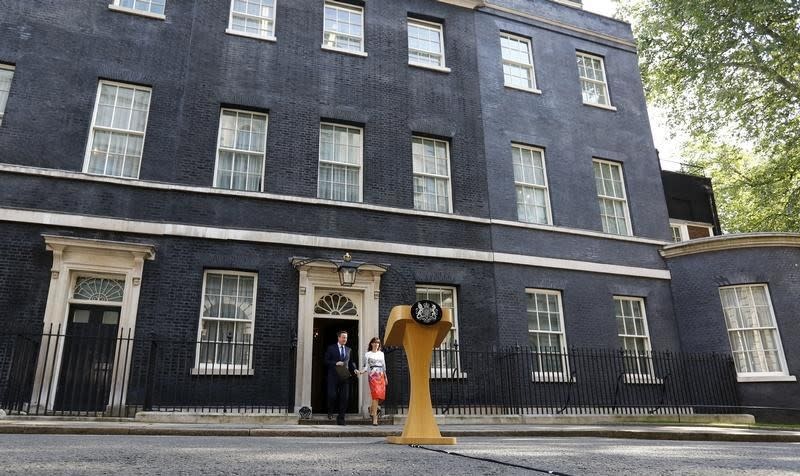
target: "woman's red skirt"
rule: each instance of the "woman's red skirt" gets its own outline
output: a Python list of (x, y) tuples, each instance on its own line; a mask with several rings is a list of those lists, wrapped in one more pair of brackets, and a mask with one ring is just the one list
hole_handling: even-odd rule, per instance
[(386, 388), (386, 380), (385, 376), (383, 372), (374, 372), (369, 374), (368, 380), (372, 399), (379, 400), (385, 400)]

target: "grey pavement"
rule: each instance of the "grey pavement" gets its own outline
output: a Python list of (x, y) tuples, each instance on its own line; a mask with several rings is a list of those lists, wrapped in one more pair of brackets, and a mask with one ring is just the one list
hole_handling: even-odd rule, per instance
[[(401, 425), (383, 425), (376, 427), (365, 425), (337, 426), (333, 425), (261, 424), (214, 423), (210, 424), (167, 423), (150, 423), (131, 420), (81, 419), (27, 418), (6, 417), (0, 420), (0, 434), (51, 434), (185, 436), (340, 437), (382, 437), (401, 434)], [(697, 441), (780, 442), (800, 442), (800, 431), (751, 428), (747, 426), (726, 426), (659, 424), (619, 424), (615, 425), (543, 424), (450, 424), (439, 426), (443, 436), (467, 437), (581, 437)]]
[[(541, 474), (546, 471), (569, 475), (608, 475), (631, 474), (664, 475), (800, 475), (800, 443), (758, 443), (658, 441), (600, 438), (463, 437), (456, 446), (419, 448), (386, 444), (380, 437), (307, 438), (297, 437), (271, 438), (217, 437), (54, 435), (0, 435), (0, 467), (4, 474), (18, 475), (109, 474), (339, 474), (358, 475), (477, 474), (494, 475), (517, 474)], [(433, 450), (447, 450), (449, 454)]]

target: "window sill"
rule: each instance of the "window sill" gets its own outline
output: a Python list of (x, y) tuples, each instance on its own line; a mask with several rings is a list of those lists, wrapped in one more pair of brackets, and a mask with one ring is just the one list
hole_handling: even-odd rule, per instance
[(359, 199), (358, 201), (340, 200), (331, 199), (319, 197), (316, 197), (317, 200), (323, 200), (327, 202), (330, 202), (330, 204), (346, 203), (353, 204), (363, 204), (363, 199)]
[(639, 384), (644, 385), (663, 385), (663, 379), (653, 377), (649, 375), (629, 374), (625, 374), (625, 383), (635, 385)]
[(453, 215), (453, 213), (452, 208), (447, 211), (430, 210), (426, 209), (416, 208), (416, 206), (413, 210), (417, 212), (424, 213), (433, 213), (443, 215)]
[(200, 368), (192, 368), (190, 374), (198, 376), (250, 376), (254, 375), (254, 369), (250, 368), (234, 367), (227, 368), (225, 367), (214, 367), (208, 368), (202, 367)]
[(262, 190), (243, 190), (230, 188), (215, 186), (211, 187), (216, 190), (219, 190), (232, 192), (253, 193), (264, 193), (264, 191)]
[(583, 102), (583, 105), (587, 106), (594, 107), (611, 111), (617, 111), (617, 108), (613, 106), (594, 103)]
[(542, 374), (532, 373), (532, 381), (539, 383), (571, 383), (572, 381), (569, 376), (562, 374)]
[(136, 181), (140, 179), (137, 177), (117, 176), (97, 173), (87, 172), (89, 171), (84, 171), (82, 172), (86, 174), (92, 176), (109, 178), (116, 179), (131, 181)]
[(771, 382), (797, 382), (796, 376), (790, 375), (761, 375), (757, 376), (737, 375), (737, 381), (740, 383), (748, 383)]
[(164, 14), (157, 14), (129, 8), (119, 6), (117, 5), (111, 4), (107, 6), (111, 10), (129, 14), (141, 16), (154, 19), (163, 20), (167, 19)]
[(468, 375), (464, 372), (458, 371), (454, 369), (431, 369), (430, 378), (433, 379), (466, 379)]
[(634, 235), (632, 234), (623, 234), (613, 233), (602, 231), (603, 234), (615, 237), (634, 237)]
[(235, 36), (239, 36), (253, 39), (272, 42), (277, 42), (277, 38), (274, 36), (265, 37), (238, 31), (227, 28), (224, 33)]
[(362, 52), (357, 51), (353, 51), (336, 48), (330, 47), (323, 44), (320, 48), (327, 51), (346, 54), (354, 56), (363, 57), (368, 57), (368, 53), (361, 51)]
[(534, 88), (525, 88), (509, 85), (504, 85), (505, 88), (526, 92), (534, 94), (541, 95), (542, 91), (538, 89)]
[(446, 67), (436, 66), (409, 62), (408, 65), (414, 67), (418, 68), (431, 70), (444, 73), (450, 73), (451, 69)]
[(527, 225), (532, 225), (542, 227), (553, 227), (553, 224), (548, 222), (549, 223), (543, 223), (531, 222), (520, 220), (518, 219), (517, 221), (522, 224)]

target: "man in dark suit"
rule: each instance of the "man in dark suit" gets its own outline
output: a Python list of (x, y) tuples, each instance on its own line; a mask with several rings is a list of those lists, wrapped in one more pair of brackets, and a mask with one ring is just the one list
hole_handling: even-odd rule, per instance
[(327, 371), (328, 418), (332, 420), (332, 414), (335, 408), (338, 410), (337, 425), (345, 425), (345, 417), (349, 396), (349, 392), (350, 378), (345, 379), (341, 377), (337, 371), (337, 367), (345, 368), (349, 376), (357, 369), (356, 363), (351, 359), (352, 355), (351, 349), (346, 344), (348, 335), (346, 331), (337, 331), (338, 342), (328, 347), (325, 353), (324, 360)]

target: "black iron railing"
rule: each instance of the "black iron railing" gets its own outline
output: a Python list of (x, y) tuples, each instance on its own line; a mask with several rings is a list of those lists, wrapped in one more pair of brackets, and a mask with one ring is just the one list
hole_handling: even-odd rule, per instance
[(225, 339), (214, 341), (187, 341), (134, 337), (128, 329), (109, 336), (68, 333), (52, 327), (42, 335), (0, 335), (0, 357), (4, 357), (0, 366), (0, 408), (12, 414), (79, 416), (102, 416), (131, 417), (141, 410), (163, 411), (286, 413), (293, 410), (295, 355), (294, 346), (269, 347)]
[[(734, 364), (730, 356), (718, 354), (691, 354), (664, 352), (633, 353), (606, 349), (540, 349), (517, 347), (479, 351), (463, 351), (456, 348), (434, 350), (431, 368), (431, 393), (435, 412), (442, 414), (473, 415), (499, 414), (514, 415), (557, 414), (668, 414), (691, 413), (734, 413), (739, 411)], [(388, 349), (386, 353), (390, 379), (385, 406), (387, 413), (405, 414), (409, 394), (406, 356), (401, 349)]]
[[(0, 407), (12, 414), (103, 416), (131, 417), (140, 410), (159, 411), (293, 413), (294, 404), (296, 356), (294, 345), (270, 346), (226, 339), (211, 341), (185, 341), (136, 336), (126, 330), (110, 336), (69, 334), (56, 327), (41, 335), (0, 335)], [(456, 348), (434, 350), (431, 369), (431, 393), (436, 413), (470, 415), (735, 413), (741, 411), (737, 395), (735, 367), (729, 355), (656, 352), (636, 354), (604, 349), (537, 349), (518, 347), (466, 352)], [(408, 369), (402, 349), (386, 349), (389, 383), (384, 410), (387, 414), (405, 414), (409, 395)]]

